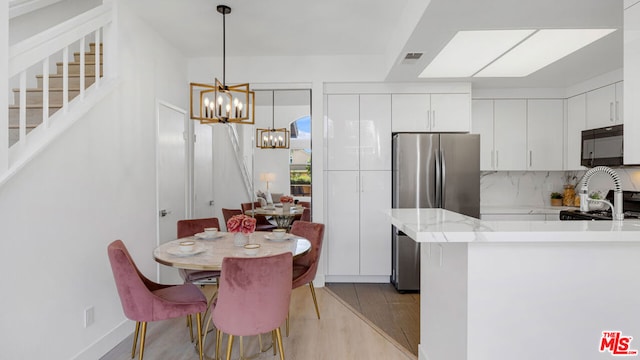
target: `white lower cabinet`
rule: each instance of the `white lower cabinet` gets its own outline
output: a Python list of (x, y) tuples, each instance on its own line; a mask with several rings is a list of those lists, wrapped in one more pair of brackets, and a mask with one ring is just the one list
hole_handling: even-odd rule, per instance
[(327, 240), (326, 249), (328, 262), (327, 267), (327, 275), (346, 276), (389, 276), (391, 272), (391, 224), (384, 212), (391, 208), (391, 171), (327, 171)]

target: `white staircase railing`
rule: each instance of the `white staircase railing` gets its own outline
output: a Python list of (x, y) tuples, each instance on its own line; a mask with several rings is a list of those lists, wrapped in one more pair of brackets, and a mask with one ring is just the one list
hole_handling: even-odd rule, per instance
[(254, 201), (253, 183), (244, 157), (242, 154), (242, 150), (240, 146), (239, 138), (235, 124), (227, 123), (228, 132), (233, 148), (233, 152), (235, 156), (237, 163), (240, 169), (245, 189), (247, 194), (247, 198), (252, 202)]
[[(10, 124), (11, 118), (4, 123), (8, 125), (0, 127), (0, 164), (6, 163), (7, 169), (0, 169), (0, 185), (32, 156), (61, 132), (60, 128), (66, 128), (72, 120), (65, 119), (75, 105), (85, 102), (89, 94), (97, 92), (105, 81), (113, 78), (112, 74), (117, 74), (114, 63), (116, 47), (111, 45), (115, 36), (112, 4), (108, 3), (94, 8), (86, 12), (48, 29), (41, 33), (9, 47), (8, 71), (9, 87), (7, 97), (17, 91), (15, 104), (10, 104), (11, 112), (19, 114), (19, 122)], [(70, 86), (69, 65), (79, 68), (79, 74), (73, 76), (73, 90)], [(90, 46), (95, 51), (93, 66), (85, 58), (85, 54)], [(62, 66), (58, 74), (52, 74), (51, 66)], [(33, 109), (42, 107), (42, 118), (37, 114), (33, 116)], [(69, 56), (79, 57), (79, 61), (71, 62)], [(56, 88), (56, 97), (52, 97), (52, 88)], [(15, 138), (9, 144), (6, 139), (11, 136)], [(70, 96), (72, 90), (74, 95)]]

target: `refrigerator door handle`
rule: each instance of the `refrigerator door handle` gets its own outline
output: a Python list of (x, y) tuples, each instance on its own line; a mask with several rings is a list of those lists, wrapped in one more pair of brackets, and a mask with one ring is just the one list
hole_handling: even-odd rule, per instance
[(445, 155), (443, 150), (440, 150), (441, 163), (442, 171), (441, 169), (442, 174), (441, 187), (441, 207), (445, 209), (446, 179), (446, 166)]
[(441, 152), (438, 150), (436, 150), (435, 153), (435, 207), (438, 208), (442, 207), (442, 200), (441, 196), (442, 176), (441, 169), (442, 171), (441, 160)]

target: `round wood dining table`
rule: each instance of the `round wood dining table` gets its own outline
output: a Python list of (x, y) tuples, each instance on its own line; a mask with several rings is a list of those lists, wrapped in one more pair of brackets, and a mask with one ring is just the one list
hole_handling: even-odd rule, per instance
[[(243, 247), (234, 245), (234, 233), (220, 232), (213, 238), (202, 238), (195, 236), (170, 241), (159, 246), (153, 251), (154, 259), (161, 264), (177, 268), (193, 270), (221, 270), (223, 257), (256, 257), (274, 255), (286, 252), (291, 252), (295, 258), (305, 255), (310, 251), (311, 245), (308, 239), (291, 234), (285, 234), (284, 239), (274, 239), (272, 232), (255, 232), (248, 235), (248, 243), (261, 245), (257, 255), (247, 255)], [(186, 254), (181, 252), (179, 248), (179, 243), (185, 240), (195, 240), (194, 251)]]
[(287, 212), (281, 207), (265, 208), (257, 208), (253, 210), (249, 210), (245, 211), (245, 215), (253, 216), (256, 215), (262, 215), (266, 216), (271, 217), (275, 220), (277, 227), (281, 229), (288, 229), (291, 224), (293, 220), (296, 216), (301, 216), (303, 212), (304, 208), (300, 206), (292, 206)]

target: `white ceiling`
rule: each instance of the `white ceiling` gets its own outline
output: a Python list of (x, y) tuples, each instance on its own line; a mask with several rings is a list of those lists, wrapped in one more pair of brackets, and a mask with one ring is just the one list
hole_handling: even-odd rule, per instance
[[(227, 56), (290, 55), (340, 55), (351, 54), (378, 55), (397, 59), (386, 75), (387, 81), (423, 81), (417, 77), (422, 70), (458, 30), (564, 28), (618, 28), (614, 33), (525, 78), (462, 79), (473, 81), (475, 87), (565, 87), (622, 67), (622, 36), (623, 8), (622, 0), (444, 0), (348, 0), (229, 0), (225, 2), (208, 0), (136, 0), (127, 3), (151, 26), (188, 57), (217, 56), (222, 55), (222, 16), (216, 10), (217, 4), (227, 4), (233, 11), (226, 18)], [(430, 3), (409, 38), (399, 33), (405, 24), (401, 14), (406, 7), (419, 2)], [(403, 64), (401, 60), (407, 52), (423, 52), (422, 58), (414, 64)], [(392, 43), (400, 35), (402, 45)]]

